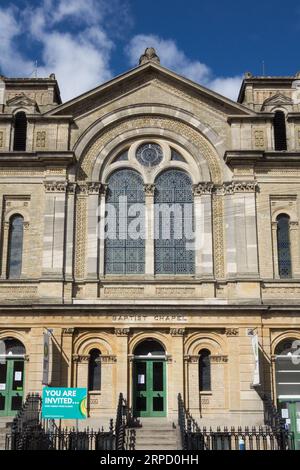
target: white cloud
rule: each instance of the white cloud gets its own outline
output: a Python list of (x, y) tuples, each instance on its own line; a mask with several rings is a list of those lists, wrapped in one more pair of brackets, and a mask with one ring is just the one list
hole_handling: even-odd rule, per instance
[(140, 34), (133, 37), (126, 49), (127, 55), (132, 66), (137, 65), (138, 58), (144, 51), (146, 47), (154, 47), (160, 59), (162, 65), (173, 70), (182, 75), (211, 89), (231, 99), (236, 100), (243, 76), (227, 77), (215, 77), (211, 69), (205, 64), (197, 60), (192, 60), (186, 56), (184, 52), (178, 48), (176, 42), (171, 39), (164, 39), (155, 35), (144, 35)]
[[(33, 61), (28, 60), (19, 53), (15, 45), (20, 34), (24, 34), (27, 40), (32, 40), (38, 43), (43, 64), (38, 64), (38, 76), (47, 76), (54, 71), (59, 82), (63, 99), (67, 100), (84, 92), (111, 78), (112, 74), (109, 64), (111, 52), (114, 46), (113, 41), (107, 36), (103, 24), (106, 17), (105, 0), (43, 0), (39, 7), (29, 7), (23, 12), (15, 8), (0, 9), (0, 67), (3, 74), (11, 76), (29, 76), (34, 68)], [(68, 31), (68, 26), (72, 27), (75, 32)]]

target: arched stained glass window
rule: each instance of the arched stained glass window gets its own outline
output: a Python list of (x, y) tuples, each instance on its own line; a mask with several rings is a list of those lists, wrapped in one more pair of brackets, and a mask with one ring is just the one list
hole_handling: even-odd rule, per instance
[(204, 349), (199, 351), (199, 391), (210, 391), (211, 389), (211, 372), (210, 355), (210, 351), (206, 349)]
[(279, 151), (286, 150), (287, 150), (287, 146), (286, 129), (285, 115), (283, 111), (276, 111), (274, 117), (273, 125), (274, 127), (274, 134), (275, 150)]
[(90, 355), (88, 369), (88, 390), (90, 391), (94, 391), (101, 390), (101, 352), (97, 349), (93, 349), (90, 351)]
[(280, 214), (277, 218), (277, 242), (278, 260), (278, 264), (279, 276), (282, 278), (290, 278), (292, 273), (291, 266), (290, 238), (289, 235), (289, 225), (290, 219), (287, 214)]
[(25, 112), (19, 112), (15, 115), (14, 126), (14, 139), (13, 150), (16, 151), (26, 151), (26, 147), (27, 127), (27, 120)]
[(129, 169), (115, 171), (110, 177), (108, 183), (108, 192), (106, 202), (106, 230), (105, 253), (105, 274), (140, 274), (144, 273), (145, 258), (145, 208), (144, 204), (145, 202), (143, 181), (140, 175), (136, 171)]
[(155, 274), (194, 274), (193, 226), (193, 204), (192, 183), (190, 178), (184, 171), (175, 170), (168, 170), (159, 175), (155, 182)]
[(7, 270), (7, 278), (18, 278), (21, 276), (22, 266), (23, 242), (24, 218), (18, 214), (11, 217), (10, 221), (9, 232), (8, 257)]

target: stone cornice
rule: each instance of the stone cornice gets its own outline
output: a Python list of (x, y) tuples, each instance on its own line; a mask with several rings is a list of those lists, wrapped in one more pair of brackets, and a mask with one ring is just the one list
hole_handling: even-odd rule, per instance
[(56, 167), (66, 167), (72, 163), (76, 160), (73, 152), (67, 151), (55, 152), (51, 152), (45, 151), (47, 152), (0, 152), (0, 169), (2, 164), (5, 164), (5, 166), (12, 166), (17, 169), (19, 163), (21, 167), (25, 163), (31, 163), (40, 166), (47, 166), (51, 164)]
[(270, 163), (270, 164), (278, 166), (279, 163), (283, 164), (290, 163), (300, 163), (300, 153), (295, 151), (276, 151), (268, 150), (270, 151), (258, 150), (227, 150), (224, 155), (224, 161), (232, 167), (242, 165), (263, 163), (266, 164)]

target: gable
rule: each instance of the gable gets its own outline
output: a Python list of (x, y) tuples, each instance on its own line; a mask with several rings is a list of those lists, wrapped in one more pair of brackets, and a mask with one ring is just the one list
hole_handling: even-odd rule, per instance
[(79, 116), (111, 101), (117, 99), (150, 82), (162, 83), (169, 87), (169, 91), (173, 90), (173, 94), (181, 94), (182, 98), (185, 98), (196, 101), (201, 101), (217, 111), (229, 115), (252, 115), (254, 112), (239, 104), (177, 74), (163, 67), (156, 63), (148, 62), (100, 86), (49, 111), (46, 115), (70, 114), (75, 117)]

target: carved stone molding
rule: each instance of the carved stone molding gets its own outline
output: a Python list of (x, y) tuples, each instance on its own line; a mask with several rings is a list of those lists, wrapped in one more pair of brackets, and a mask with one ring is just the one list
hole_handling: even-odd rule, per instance
[(85, 195), (92, 194), (100, 194), (100, 190), (103, 190), (102, 185), (103, 187), (102, 183), (98, 182), (85, 182), (83, 183), (81, 182), (77, 184), (76, 191), (79, 194)]
[(108, 363), (113, 363), (117, 362), (117, 359), (115, 355), (101, 355), (100, 358), (101, 362), (103, 363), (110, 364)]
[(74, 334), (75, 328), (63, 328), (62, 330), (62, 334), (65, 336), (72, 336)]
[(183, 328), (170, 328), (170, 332), (171, 336), (183, 336), (185, 332), (185, 329)]
[(88, 363), (90, 358), (90, 355), (83, 355), (73, 354), (72, 358), (73, 360), (73, 362), (80, 363)]
[(144, 189), (146, 197), (147, 196), (154, 196), (155, 188), (155, 184), (144, 184)]
[(199, 355), (184, 355), (184, 361), (190, 363), (198, 363), (199, 359)]
[(130, 332), (130, 328), (115, 328), (115, 332), (114, 330), (115, 335), (120, 337), (124, 337), (128, 336)]
[(239, 333), (239, 329), (237, 328), (226, 328), (225, 331), (226, 336), (237, 336)]
[(211, 363), (227, 363), (228, 361), (228, 356), (226, 355), (210, 355), (210, 359)]
[(46, 192), (65, 192), (68, 184), (66, 181), (44, 181), (44, 187)]
[(207, 182), (202, 182), (193, 185), (193, 193), (195, 196), (208, 195), (212, 193), (214, 187), (213, 183)]
[(77, 184), (74, 182), (68, 182), (67, 188), (67, 192), (71, 194), (74, 194), (76, 192), (76, 188)]

